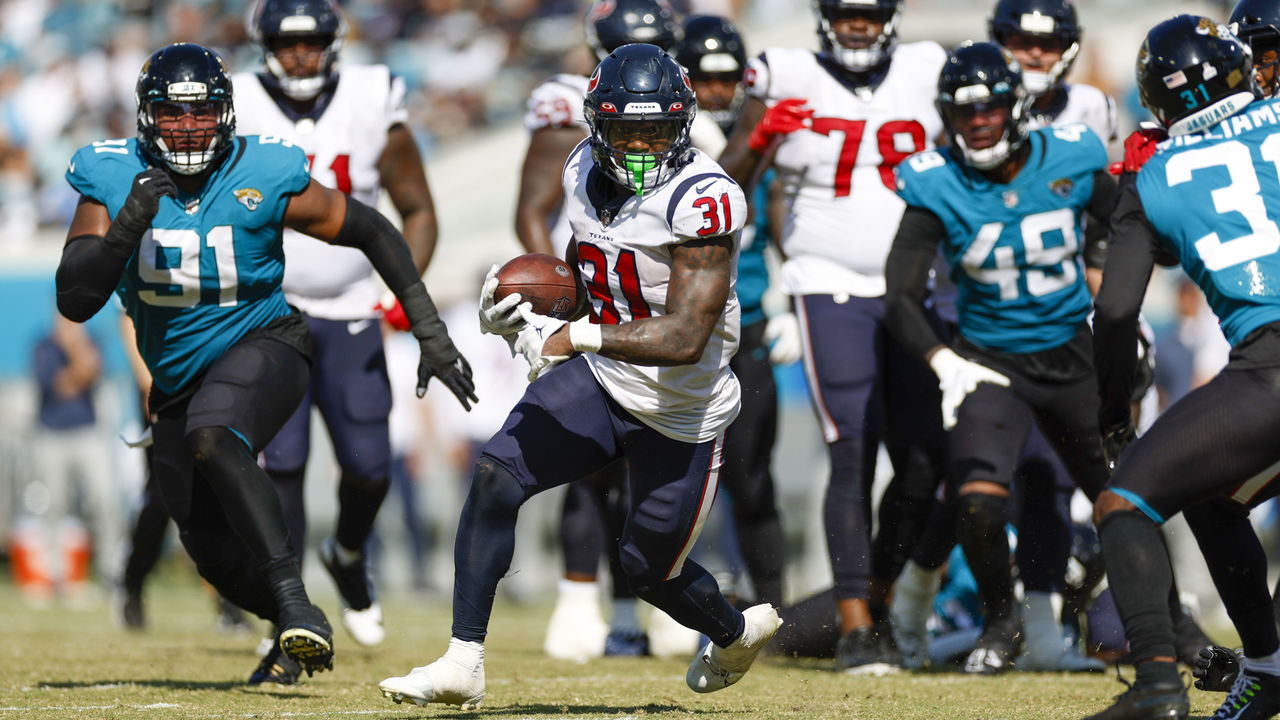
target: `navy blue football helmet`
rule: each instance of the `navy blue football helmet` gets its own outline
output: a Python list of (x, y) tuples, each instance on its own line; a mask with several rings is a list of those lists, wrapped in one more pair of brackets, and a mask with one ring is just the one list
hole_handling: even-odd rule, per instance
[(672, 50), (680, 40), (681, 32), (676, 13), (666, 0), (596, 0), (586, 13), (585, 28), (587, 42), (595, 54), (597, 61), (601, 61), (616, 49), (626, 44), (643, 43), (655, 45), (668, 52)]
[(1062, 46), (1062, 58), (1046, 72), (1024, 69), (1023, 81), (1028, 91), (1035, 95), (1043, 94), (1064, 80), (1079, 53), (1082, 30), (1078, 22), (1075, 6), (1070, 0), (999, 0), (989, 21), (989, 36), (992, 41), (1006, 46), (1010, 37), (1016, 35), (1057, 39)]
[(1261, 65), (1261, 56), (1266, 51), (1280, 51), (1280, 0), (1240, 0), (1233, 9), (1228, 19), (1229, 27), (1237, 37), (1250, 46), (1254, 57), (1254, 70), (1271, 69), (1273, 74), (1266, 86), (1260, 89), (1268, 97), (1275, 96), (1280, 77), (1280, 59)]
[[(292, 99), (302, 101), (311, 100), (317, 96), (337, 71), (338, 57), (347, 32), (347, 24), (334, 0), (260, 0), (250, 17), (247, 30), (251, 38), (262, 50), (266, 66), (285, 94)], [(308, 39), (325, 48), (318, 73), (310, 76), (293, 76), (286, 72), (274, 52), (284, 43), (295, 42), (301, 39)]]
[[(675, 59), (657, 46), (637, 43), (619, 47), (599, 64), (590, 78), (584, 104), (584, 116), (590, 128), (590, 142), (594, 162), (609, 177), (637, 195), (643, 195), (656, 189), (669, 180), (688, 160), (691, 148), (689, 132), (696, 110), (696, 99), (687, 76)], [(659, 149), (640, 152), (625, 146), (627, 139), (638, 138)]]
[(736, 89), (728, 108), (712, 109), (703, 104), (699, 109), (708, 113), (721, 128), (731, 127), (739, 115), (745, 96), (741, 84), (747, 61), (747, 55), (744, 41), (738, 29), (726, 18), (709, 15), (690, 15), (683, 22), (683, 37), (673, 54), (693, 81), (720, 80), (733, 83)]
[[(1026, 140), (1030, 106), (1034, 98), (1023, 88), (1021, 67), (1008, 50), (997, 44), (988, 42), (980, 43), (966, 42), (950, 54), (939, 76), (937, 106), (953, 148), (967, 165), (984, 170), (998, 167)], [(1008, 116), (1002, 137), (991, 147), (978, 149), (970, 148), (959, 130), (958, 120), (966, 113), (994, 103), (1008, 108)]]
[[(232, 81), (224, 62), (214, 51), (192, 43), (175, 43), (157, 50), (142, 67), (135, 86), (138, 140), (145, 152), (159, 163), (179, 174), (195, 175), (210, 167), (230, 150), (234, 140), (235, 128)], [(214, 128), (186, 130), (172, 129), (161, 132), (157, 124), (158, 115), (190, 113), (199, 117), (203, 114), (217, 118)]]
[(1185, 14), (1176, 16), (1157, 25), (1150, 30), (1140, 48), (1136, 65), (1136, 78), (1142, 103), (1168, 131), (1170, 135), (1180, 135), (1205, 129), (1240, 111), (1260, 94), (1253, 72), (1251, 50), (1224, 25), (1209, 18)]
[[(889, 60), (897, 40), (897, 27), (901, 16), (903, 0), (813, 0), (818, 19), (818, 33), (822, 50), (841, 65), (855, 72), (865, 72)], [(839, 41), (832, 27), (833, 21), (854, 15), (866, 16), (884, 25), (883, 30), (868, 48), (857, 49), (844, 47)]]

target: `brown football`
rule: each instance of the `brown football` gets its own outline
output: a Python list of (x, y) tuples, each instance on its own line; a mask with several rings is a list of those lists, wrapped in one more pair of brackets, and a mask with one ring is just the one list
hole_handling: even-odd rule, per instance
[(563, 261), (551, 255), (542, 253), (528, 253), (514, 258), (500, 268), (497, 276), (499, 283), (494, 300), (500, 301), (511, 293), (520, 293), (523, 302), (530, 302), (535, 313), (559, 319), (568, 319), (577, 305), (579, 290), (571, 268)]

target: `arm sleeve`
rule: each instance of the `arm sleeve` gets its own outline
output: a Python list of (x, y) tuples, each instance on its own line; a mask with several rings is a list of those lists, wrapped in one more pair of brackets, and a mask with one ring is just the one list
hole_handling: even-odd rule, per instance
[(407, 288), (421, 281), (406, 243), (398, 230), (378, 211), (346, 195), (347, 208), (345, 218), (341, 229), (331, 244), (357, 248), (362, 251), (389, 288), (403, 302), (402, 293)]
[(942, 343), (926, 318), (922, 307), (930, 270), (937, 255), (939, 240), (945, 236), (945, 227), (939, 218), (930, 211), (914, 206), (907, 206), (886, 262), (886, 321), (891, 332), (910, 352), (923, 359), (930, 350)]
[(1112, 219), (1108, 254), (1101, 287), (1095, 303), (1094, 330), (1094, 350), (1101, 400), (1099, 419), (1103, 433), (1129, 422), (1130, 405), (1135, 379), (1139, 312), (1157, 255), (1158, 241), (1143, 208), (1132, 177), (1122, 178)]
[(64, 247), (61, 260), (55, 274), (57, 308), (62, 315), (74, 322), (85, 322), (99, 311), (110, 297), (119, 283), (129, 258), (113, 251), (102, 237), (94, 235), (83, 235), (69, 239)]
[(1117, 188), (1115, 180), (1104, 170), (1098, 170), (1093, 175), (1093, 192), (1087, 210), (1085, 225), (1084, 249), (1082, 255), (1087, 268), (1103, 268), (1105, 263), (1111, 213), (1115, 209)]

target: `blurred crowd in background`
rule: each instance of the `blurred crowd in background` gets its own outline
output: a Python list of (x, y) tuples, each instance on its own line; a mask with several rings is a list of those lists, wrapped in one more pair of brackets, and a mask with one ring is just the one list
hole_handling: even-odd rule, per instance
[[(6, 0), (0, 3), (0, 238), (7, 243), (22, 243), (39, 227), (66, 225), (77, 197), (62, 179), (67, 159), (79, 146), (96, 139), (134, 135), (134, 85), (139, 67), (155, 48), (172, 41), (194, 41), (218, 50), (234, 72), (261, 65), (260, 53), (247, 36), (245, 19), (252, 7), (251, 0), (177, 0), (172, 2), (81, 0)], [(424, 151), (496, 125), (518, 120), (530, 90), (550, 74), (566, 70), (587, 73), (592, 63), (581, 34), (585, 0), (351, 0), (341, 3), (351, 29), (342, 56), (348, 63), (383, 62), (408, 82), (411, 126)], [(697, 3), (697, 10), (737, 16), (746, 0), (715, 0)], [(691, 2), (677, 0), (677, 10), (692, 11)]]

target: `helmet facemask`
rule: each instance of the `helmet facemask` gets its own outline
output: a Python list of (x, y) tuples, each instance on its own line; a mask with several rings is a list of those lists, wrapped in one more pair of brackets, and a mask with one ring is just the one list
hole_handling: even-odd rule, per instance
[[(201, 173), (229, 148), (233, 138), (235, 119), (233, 103), (225, 100), (210, 99), (179, 100), (172, 94), (170, 100), (145, 102), (138, 110), (138, 124), (145, 141), (151, 151), (157, 154), (168, 168), (182, 175), (195, 175)], [(176, 127), (186, 115), (192, 116), (199, 127), (187, 128)]]
[[(818, 1), (819, 26), (818, 31), (824, 50), (841, 65), (854, 72), (867, 72), (889, 58), (896, 43), (897, 26), (901, 16), (901, 4), (896, 2), (890, 10), (877, 5), (833, 7)], [(843, 45), (833, 27), (835, 21), (856, 16), (865, 17), (874, 23), (882, 23), (884, 27), (868, 48), (851, 48)]]
[[(320, 94), (337, 70), (338, 58), (343, 41), (341, 36), (280, 35), (269, 39), (263, 46), (265, 64), (285, 95), (295, 101), (310, 101)], [(298, 42), (303, 42), (315, 38), (315, 45), (324, 45), (317, 72), (309, 75), (294, 75), (289, 73), (277, 55), (278, 48), (290, 46)], [(301, 17), (302, 21), (311, 19), (306, 17)]]
[(1038, 42), (1042, 43), (1046, 40), (1057, 40), (1061, 45), (1061, 58), (1046, 70), (1036, 69), (1023, 65), (1023, 84), (1028, 93), (1034, 96), (1043, 95), (1057, 86), (1063, 81), (1077, 57), (1080, 49), (1078, 39), (1068, 42), (1065, 38), (1055, 35), (1042, 35), (1020, 32), (1004, 32), (995, 40), (1012, 51), (1021, 38), (1025, 38), (1024, 42)]
[[(939, 99), (938, 104), (945, 126), (955, 148), (959, 150), (966, 164), (980, 170), (990, 170), (1003, 164), (1026, 140), (1026, 128), (1029, 118), (1028, 110), (1033, 98), (1019, 85), (1001, 92), (993, 92), (986, 84), (977, 84), (958, 88), (953, 96)], [(1003, 131), (995, 143), (983, 148), (972, 148), (966, 141), (961, 128), (975, 113), (988, 111), (996, 107), (1004, 111)]]
[[(649, 194), (664, 184), (677, 172), (690, 147), (689, 130), (693, 116), (692, 109), (684, 116), (673, 117), (667, 114), (639, 114), (616, 118), (601, 117), (594, 109), (587, 107), (585, 111), (591, 129), (591, 144), (594, 161), (610, 178), (638, 196)], [(638, 139), (650, 146), (645, 149), (631, 149), (627, 144)]]

